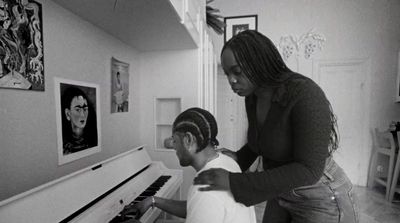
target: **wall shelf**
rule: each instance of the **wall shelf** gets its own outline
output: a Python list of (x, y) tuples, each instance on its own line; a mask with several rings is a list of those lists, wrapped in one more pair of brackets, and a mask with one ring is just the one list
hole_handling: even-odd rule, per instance
[(177, 98), (155, 98), (155, 148), (162, 148), (166, 149), (164, 146), (164, 140), (172, 135), (172, 128), (173, 122), (177, 116), (181, 113), (181, 98), (175, 97)]

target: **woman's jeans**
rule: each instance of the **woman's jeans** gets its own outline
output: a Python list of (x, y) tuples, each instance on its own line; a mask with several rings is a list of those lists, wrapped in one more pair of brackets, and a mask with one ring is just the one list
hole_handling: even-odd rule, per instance
[(298, 187), (271, 200), (267, 200), (267, 205), (264, 214), (263, 222), (266, 223), (348, 223), (358, 223), (358, 211), (354, 200), (353, 185), (339, 166), (331, 158), (325, 169), (324, 174), (316, 184), (308, 186)]

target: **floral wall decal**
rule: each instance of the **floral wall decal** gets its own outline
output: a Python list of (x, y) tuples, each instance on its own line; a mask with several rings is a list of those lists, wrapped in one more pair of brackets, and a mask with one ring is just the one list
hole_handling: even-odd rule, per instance
[(310, 59), (311, 57), (317, 49), (321, 51), (326, 39), (323, 34), (315, 33), (313, 29), (312, 29), (298, 38), (296, 37), (298, 36), (288, 35), (280, 37), (280, 42), (278, 46), (284, 60), (288, 60), (293, 54), (298, 60), (298, 57), (302, 56), (306, 59)]

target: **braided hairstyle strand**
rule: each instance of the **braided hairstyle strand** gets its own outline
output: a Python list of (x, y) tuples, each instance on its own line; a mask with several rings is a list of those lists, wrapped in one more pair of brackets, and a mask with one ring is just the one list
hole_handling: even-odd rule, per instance
[(199, 146), (198, 150), (195, 152), (200, 152), (209, 145), (211, 145), (215, 147), (219, 145), (219, 143), (216, 137), (218, 133), (218, 129), (216, 121), (213, 115), (207, 111), (203, 109), (199, 108), (190, 108), (181, 113), (175, 120), (173, 124), (173, 132), (189, 132), (194, 135), (196, 139)]

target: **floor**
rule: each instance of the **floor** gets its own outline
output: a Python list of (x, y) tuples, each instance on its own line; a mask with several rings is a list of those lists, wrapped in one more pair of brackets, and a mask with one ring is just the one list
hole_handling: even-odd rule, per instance
[[(400, 223), (400, 196), (396, 195), (395, 200), (398, 200), (399, 202), (390, 203), (384, 199), (384, 189), (380, 188), (376, 188), (372, 189), (364, 187), (357, 186), (355, 187), (356, 199), (360, 213), (360, 223)], [(262, 217), (265, 205), (265, 203), (261, 203), (255, 207), (257, 218), (257, 222), (260, 223), (262, 222)]]

